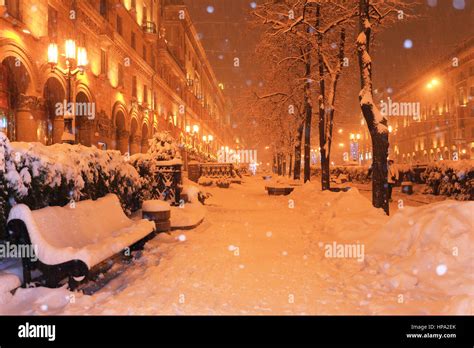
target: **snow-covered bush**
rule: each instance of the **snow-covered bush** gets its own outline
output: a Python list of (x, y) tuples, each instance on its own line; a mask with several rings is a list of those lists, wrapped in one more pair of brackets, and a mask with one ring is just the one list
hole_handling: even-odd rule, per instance
[(214, 182), (215, 181), (211, 178), (205, 176), (201, 176), (198, 180), (198, 184), (204, 186), (211, 186)]
[[(338, 177), (343, 180), (355, 183), (364, 184), (371, 182), (371, 175), (369, 175), (369, 166), (331, 166), (330, 169), (330, 173), (333, 178), (333, 181), (336, 181)], [(395, 168), (399, 173), (399, 184), (404, 180), (411, 180), (415, 177), (411, 166), (407, 165), (395, 164)], [(312, 166), (311, 169), (311, 175), (316, 176), (321, 176), (321, 171), (320, 167)]]
[(230, 185), (230, 180), (226, 178), (218, 178), (216, 181), (216, 185), (221, 188), (228, 188)]
[(88, 199), (96, 199), (112, 192), (118, 196), (125, 211), (129, 213), (139, 208), (138, 193), (140, 189), (140, 178), (136, 170), (116, 151), (111, 150), (106, 151), (80, 145), (58, 144), (48, 146), (38, 143), (9, 142), (5, 134), (0, 133), (0, 170), (5, 174), (0, 176), (3, 181), (0, 186), (0, 205), (4, 199), (6, 204), (0, 207), (0, 228), (4, 230), (6, 218), (12, 205), (19, 203), (24, 203), (32, 209), (39, 209), (47, 206), (64, 205), (70, 202)]
[[(141, 189), (139, 193), (140, 200), (161, 199), (168, 200), (167, 194), (164, 190), (166, 185), (163, 181), (163, 175), (160, 174), (160, 167), (181, 165), (182, 163), (178, 144), (170, 134), (166, 131), (157, 133), (149, 141), (149, 148), (146, 154), (135, 154), (130, 157), (130, 163), (137, 171), (140, 177)], [(181, 183), (175, 183), (177, 187)]]
[(422, 176), (426, 183), (427, 187), (425, 192), (437, 195), (447, 195), (459, 200), (474, 200), (474, 160), (462, 160), (460, 161), (442, 161), (430, 164), (422, 175)]
[(154, 134), (152, 139), (149, 140), (149, 146), (147, 154), (151, 155), (154, 160), (161, 161), (165, 161), (177, 159), (181, 158), (180, 150), (178, 144), (168, 131), (162, 131)]

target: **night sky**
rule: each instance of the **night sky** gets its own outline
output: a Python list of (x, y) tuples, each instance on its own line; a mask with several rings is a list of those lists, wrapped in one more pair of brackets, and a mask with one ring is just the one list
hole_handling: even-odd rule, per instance
[[(372, 49), (374, 65), (374, 87), (380, 90), (396, 92), (397, 87), (416, 76), (417, 71), (439, 60), (465, 40), (474, 36), (474, 0), (419, 0), (416, 12), (417, 18), (396, 23), (388, 28), (380, 30), (375, 37), (375, 45)], [(251, 64), (257, 38), (248, 27), (248, 19), (255, 2), (250, 0), (185, 0), (188, 6), (209, 58), (219, 80), (225, 83), (227, 95), (234, 99), (245, 88), (254, 88), (258, 81), (253, 81), (252, 77), (258, 67)], [(358, 123), (360, 111), (357, 98), (359, 83), (356, 68), (342, 78), (345, 84), (338, 103), (339, 115), (335, 118), (339, 126)], [(241, 68), (233, 68), (233, 57), (240, 57)]]

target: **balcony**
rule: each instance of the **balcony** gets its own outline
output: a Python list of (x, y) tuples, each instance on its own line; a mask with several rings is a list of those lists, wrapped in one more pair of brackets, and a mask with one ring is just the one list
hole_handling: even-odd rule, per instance
[(156, 41), (158, 37), (158, 33), (156, 24), (154, 22), (150, 21), (143, 22), (142, 29), (145, 35), (145, 40), (149, 41), (147, 42), (152, 42)]
[(103, 20), (99, 34), (99, 36), (100, 42), (102, 47), (107, 48), (114, 44), (114, 28), (105, 20)]

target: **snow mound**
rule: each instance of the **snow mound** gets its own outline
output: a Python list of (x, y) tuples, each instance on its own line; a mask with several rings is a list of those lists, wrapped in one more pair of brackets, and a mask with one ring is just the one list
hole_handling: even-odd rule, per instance
[(206, 209), (203, 205), (199, 203), (188, 203), (180, 207), (171, 207), (171, 216), (170, 220), (172, 228), (177, 229), (181, 228), (185, 229), (194, 227), (202, 222), (204, 218), (206, 213)]
[(159, 200), (146, 200), (145, 202), (144, 200), (142, 207), (142, 211), (147, 212), (159, 212), (170, 211), (170, 204), (167, 202)]
[[(450, 296), (458, 296), (463, 299), (467, 296), (474, 297), (474, 274), (471, 269), (474, 262), (474, 235), (473, 231), (474, 202), (458, 202), (450, 200), (414, 208), (410, 207), (404, 209), (395, 214), (382, 229), (380, 234), (372, 248), (374, 252), (387, 253), (387, 245), (391, 246), (391, 255), (398, 256), (387, 271), (388, 275), (396, 278), (394, 283), (395, 287), (403, 287), (407, 283), (399, 279), (416, 278), (409, 281), (434, 290), (439, 290)], [(409, 283), (408, 288), (414, 285)]]
[(0, 272), (0, 304), (2, 304), (6, 303), (10, 301), (12, 297), (12, 295), (10, 291), (20, 286), (21, 284), (20, 278), (17, 275), (9, 273), (4, 272)]

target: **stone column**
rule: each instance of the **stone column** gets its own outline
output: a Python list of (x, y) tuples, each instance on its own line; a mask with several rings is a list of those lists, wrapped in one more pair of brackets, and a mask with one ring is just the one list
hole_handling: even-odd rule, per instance
[(53, 144), (60, 143), (62, 143), (62, 135), (64, 131), (64, 120), (62, 115), (58, 115), (60, 116), (55, 116), (53, 120), (53, 125), (52, 140)]
[(123, 154), (129, 152), (129, 143), (130, 135), (129, 131), (123, 130), (117, 132), (117, 149)]
[(15, 112), (16, 136), (16, 140), (19, 141), (31, 142), (44, 141), (44, 139), (40, 139), (42, 132), (38, 130), (45, 118), (45, 108), (43, 100), (41, 98), (34, 96), (29, 96), (21, 94), (19, 98)]
[(149, 145), (148, 143), (148, 139), (142, 139), (141, 144), (141, 151), (142, 153), (146, 153), (148, 149)]
[(140, 149), (141, 137), (137, 135), (134, 135), (130, 137), (130, 155), (137, 154), (135, 153), (140, 153)]

